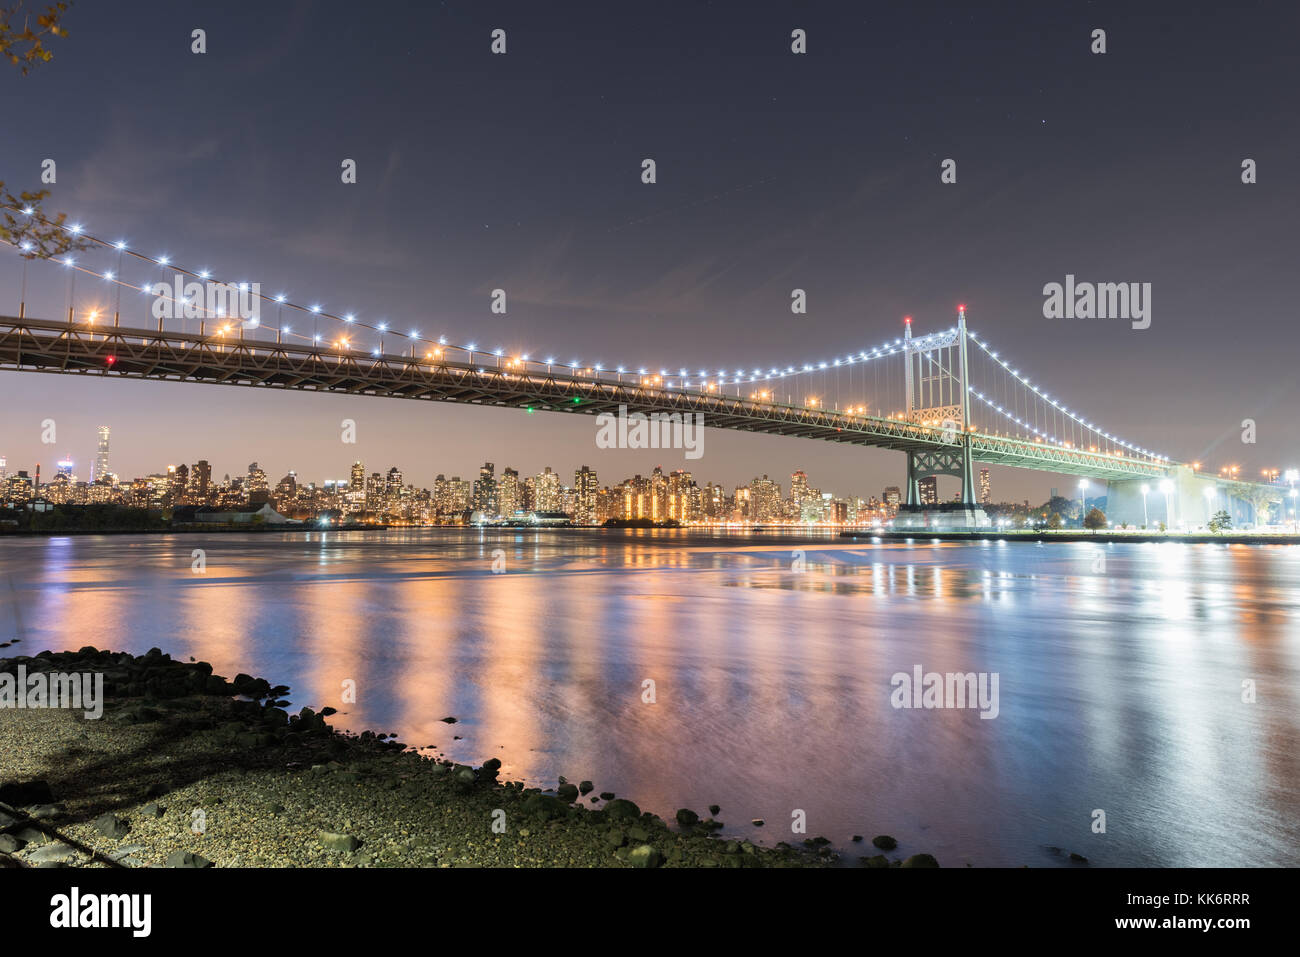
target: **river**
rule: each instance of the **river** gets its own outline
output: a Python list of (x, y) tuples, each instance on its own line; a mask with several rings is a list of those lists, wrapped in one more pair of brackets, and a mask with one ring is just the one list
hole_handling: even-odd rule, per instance
[[(0, 654), (93, 646), (140, 653), (155, 645), (177, 657), (204, 659), (229, 678), (241, 671), (291, 686), (294, 706), (335, 706), (337, 726), (396, 733), (402, 742), (469, 763), (500, 757), (503, 779), (553, 787), (559, 775), (628, 797), (661, 816), (718, 803), (725, 832), (770, 844), (825, 835), (844, 854), (872, 855), (871, 837), (892, 834), (902, 854), (930, 852), (945, 866), (1068, 866), (1071, 851), (1099, 866), (1300, 865), (1300, 547), (1164, 544), (846, 543), (829, 536), (718, 535), (688, 531), (469, 529), (9, 538), (0, 545), (0, 628), (25, 640)], [(899, 708), (895, 676), (919, 668), (924, 672), (997, 675), (996, 707)]]

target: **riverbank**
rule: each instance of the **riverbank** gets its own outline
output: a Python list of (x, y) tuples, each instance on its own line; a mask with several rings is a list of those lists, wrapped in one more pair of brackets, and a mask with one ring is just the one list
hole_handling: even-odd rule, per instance
[[(80, 710), (12, 707), (0, 706), (0, 867), (65, 866), (142, 867), (451, 867), (827, 867), (839, 861), (824, 837), (769, 848), (727, 838), (719, 809), (678, 811), (673, 825), (612, 794), (594, 794), (589, 782), (560, 781), (547, 791), (500, 779), (501, 761), (492, 758), (477, 768), (424, 756), (383, 735), (338, 733), (325, 722), (333, 710), (286, 712), (288, 688), (242, 674), (228, 682), (204, 662), (178, 662), (156, 649), (138, 657), (87, 648), (72, 652), (0, 659), (0, 674), (103, 674), (103, 717), (87, 719)], [(881, 836), (865, 847), (861, 863), (873, 867), (937, 867), (930, 855), (894, 852), (893, 839)]]

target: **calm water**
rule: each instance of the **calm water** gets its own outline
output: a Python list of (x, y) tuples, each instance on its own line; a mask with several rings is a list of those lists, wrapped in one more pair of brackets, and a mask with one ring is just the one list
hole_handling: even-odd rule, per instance
[[(945, 865), (1056, 865), (1053, 845), (1105, 865), (1300, 865), (1300, 548), (1164, 545), (856, 544), (772, 536), (724, 540), (688, 533), (464, 531), (324, 534), (30, 538), (0, 544), (0, 574), (9, 578), (0, 624), (7, 634), (20, 619), (26, 642), (8, 652), (93, 645), (140, 653), (151, 647), (212, 662), (220, 674), (246, 672), (290, 685), (295, 705), (336, 706), (343, 727), (390, 732), (468, 763), (499, 756), (505, 778), (552, 786), (559, 774), (625, 795), (668, 819), (677, 808), (720, 804), (727, 831), (772, 843), (791, 837), (792, 810), (807, 812), (807, 836), (824, 835), (845, 850), (851, 835), (893, 834), (903, 852), (930, 851)], [(919, 665), (928, 671), (998, 673), (1000, 713), (984, 721), (976, 710), (907, 710), (891, 707), (891, 676)], [(357, 704), (339, 701), (345, 678), (357, 681)], [(1106, 834), (1091, 833), (1094, 808), (1106, 813)], [(206, 573), (191, 571), (194, 548), (206, 550)], [(1242, 703), (1242, 682), (1254, 680), (1257, 702)], [(644, 680), (654, 681), (655, 703), (643, 702)], [(497, 549), (506, 571), (491, 571)]]

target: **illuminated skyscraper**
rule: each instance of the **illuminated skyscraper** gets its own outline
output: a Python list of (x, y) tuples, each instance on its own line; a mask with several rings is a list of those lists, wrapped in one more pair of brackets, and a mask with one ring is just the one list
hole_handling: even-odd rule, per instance
[(95, 462), (91, 478), (91, 482), (108, 482), (111, 478), (109, 467), (110, 435), (110, 427), (101, 425), (98, 429), (98, 444)]
[(597, 520), (597, 498), (599, 486), (597, 475), (595, 471), (584, 465), (575, 471), (575, 483), (574, 487), (575, 497), (575, 520), (582, 524), (594, 524)]
[(562, 485), (557, 474), (548, 466), (536, 476), (534, 511), (542, 512), (562, 512), (563, 502)]
[(932, 506), (938, 504), (937, 476), (928, 476), (920, 479), (919, 483), (920, 504), (924, 506)]
[(494, 473), (494, 463), (487, 462), (480, 469), (479, 478), (473, 483), (473, 493), (472, 510), (488, 516), (495, 516), (498, 512), (497, 488)]
[(991, 493), (990, 472), (989, 468), (981, 468), (979, 475), (979, 495), (981, 504), (987, 505), (990, 504)]
[(523, 487), (519, 479), (518, 470), (506, 466), (498, 483), (497, 498), (498, 509), (501, 515), (508, 518), (518, 511), (522, 509)]

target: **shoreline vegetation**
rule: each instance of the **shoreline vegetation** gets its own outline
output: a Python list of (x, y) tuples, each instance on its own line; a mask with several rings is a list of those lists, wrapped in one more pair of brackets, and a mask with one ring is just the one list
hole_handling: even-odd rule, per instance
[[(500, 779), (501, 760), (489, 758), (478, 768), (424, 755), (384, 734), (336, 732), (326, 721), (334, 709), (286, 711), (289, 688), (243, 674), (227, 681), (204, 662), (179, 662), (155, 648), (140, 657), (89, 648), (0, 659), (0, 673), (104, 674), (103, 717), (93, 721), (74, 708), (0, 708), (0, 867), (635, 867), (830, 867), (842, 861), (824, 836), (767, 847), (725, 837), (717, 805), (706, 815), (680, 808), (671, 824), (610, 792), (595, 794), (591, 782), (559, 782), (545, 789)], [(863, 867), (939, 867), (930, 854), (898, 851), (894, 838), (879, 834), (857, 860)]]

